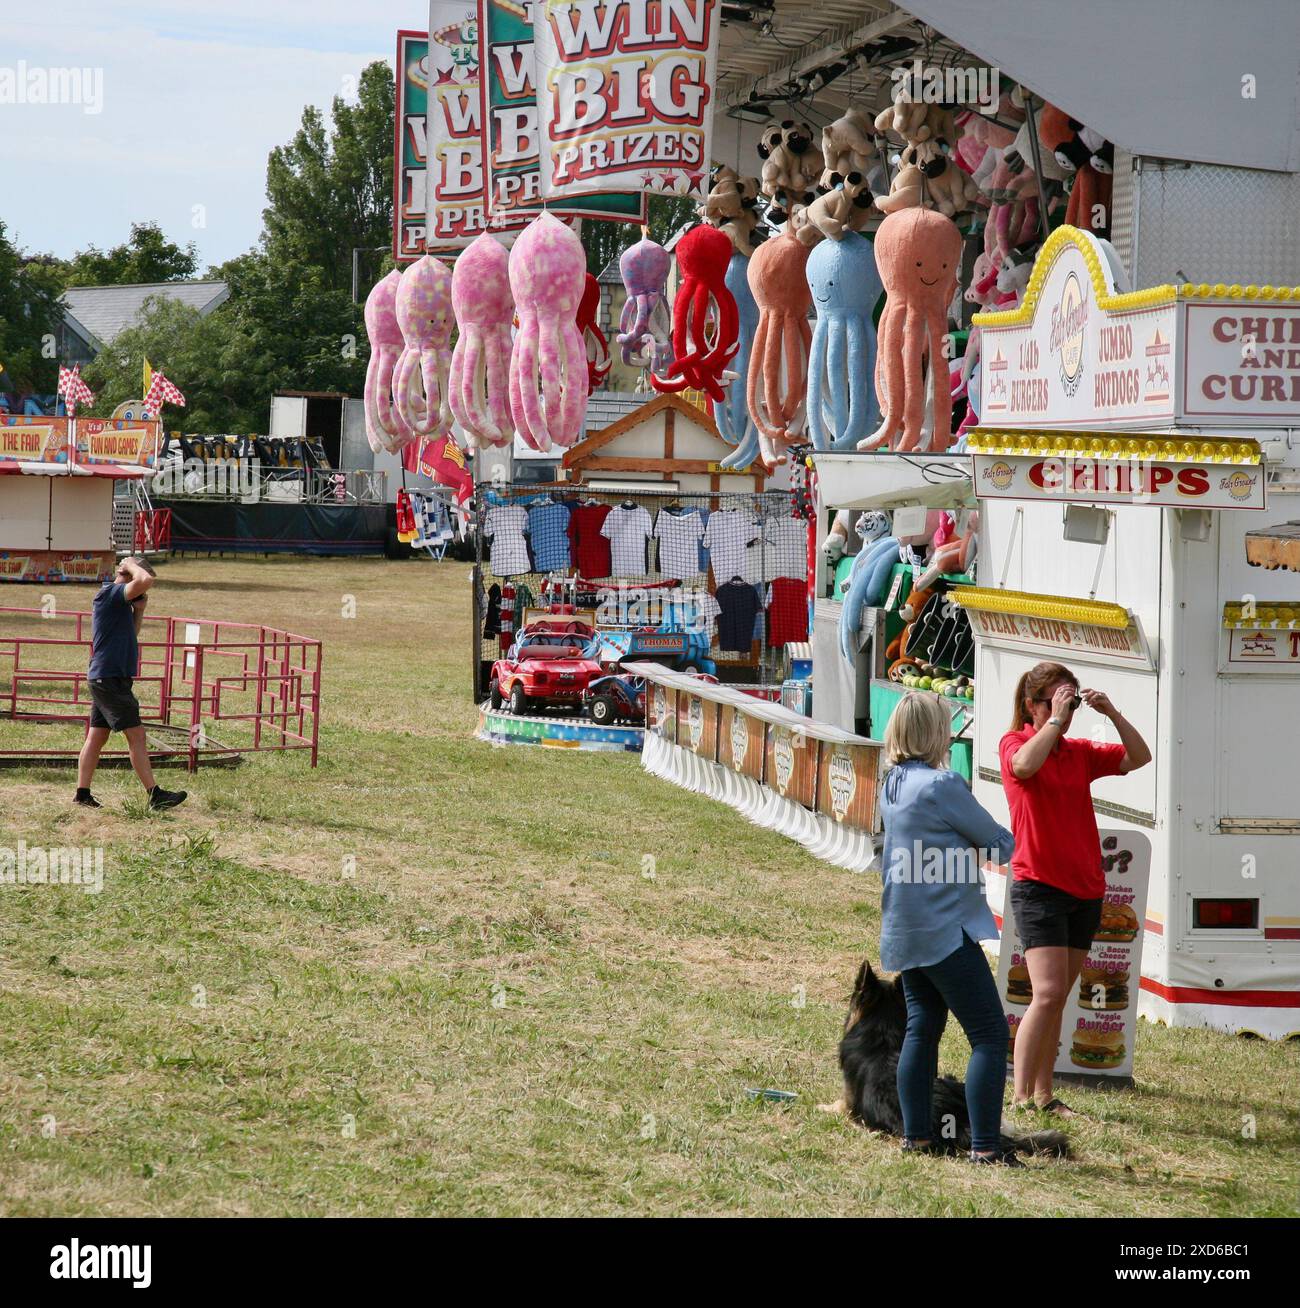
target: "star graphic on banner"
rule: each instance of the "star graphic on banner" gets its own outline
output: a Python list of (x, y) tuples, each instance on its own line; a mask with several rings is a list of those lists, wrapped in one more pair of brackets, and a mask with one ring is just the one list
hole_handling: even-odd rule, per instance
[(660, 180), (657, 175), (651, 172), (641, 173), (641, 181), (643, 186), (652, 187)]
[(682, 175), (686, 178), (688, 190), (699, 188), (702, 183), (705, 174), (702, 170), (693, 172), (682, 170)]
[(440, 85), (445, 85), (454, 83), (455, 79), (455, 72), (454, 68), (445, 68), (439, 70), (435, 79), (435, 84)]

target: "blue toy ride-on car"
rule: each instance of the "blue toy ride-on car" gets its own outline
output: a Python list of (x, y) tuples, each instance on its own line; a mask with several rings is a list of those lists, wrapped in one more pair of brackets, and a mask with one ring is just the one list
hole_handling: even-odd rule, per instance
[(605, 725), (620, 721), (644, 723), (646, 703), (644, 678), (623, 674), (614, 674), (590, 681), (582, 699), (589, 718), (598, 725)]

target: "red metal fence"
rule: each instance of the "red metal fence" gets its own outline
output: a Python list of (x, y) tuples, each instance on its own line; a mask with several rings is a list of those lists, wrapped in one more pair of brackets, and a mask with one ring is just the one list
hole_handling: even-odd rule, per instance
[[(152, 758), (183, 757), (192, 772), (201, 760), (229, 758), (254, 750), (309, 750), (313, 768), (318, 755), (322, 646), (321, 641), (256, 624), (145, 615), (140, 632), (140, 666), (135, 686)], [(87, 672), (90, 653), (91, 614), (0, 606), (0, 716), (34, 722), (88, 725), (90, 706)], [(78, 749), (11, 750), (0, 743), (0, 760), (56, 761), (76, 756)]]

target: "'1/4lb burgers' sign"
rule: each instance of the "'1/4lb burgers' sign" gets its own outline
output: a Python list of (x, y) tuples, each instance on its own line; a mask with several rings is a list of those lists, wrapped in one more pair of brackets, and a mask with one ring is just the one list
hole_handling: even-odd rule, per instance
[(594, 191), (704, 195), (709, 168), (721, 0), (603, 0), (536, 0), (533, 6), (537, 97), (540, 132), (540, 178), (543, 197), (557, 198)]

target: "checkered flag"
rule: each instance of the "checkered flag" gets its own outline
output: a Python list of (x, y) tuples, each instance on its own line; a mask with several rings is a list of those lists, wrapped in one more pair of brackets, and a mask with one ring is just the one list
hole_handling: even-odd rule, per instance
[(170, 382), (160, 370), (154, 370), (149, 390), (144, 401), (144, 407), (147, 413), (158, 416), (164, 403), (185, 407), (186, 401), (184, 396), (175, 385)]
[(64, 398), (69, 418), (74, 416), (78, 404), (92, 405), (96, 398), (79, 374), (79, 364), (70, 369), (60, 366), (58, 375), (57, 394)]

